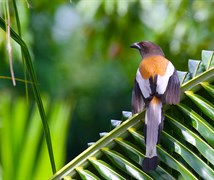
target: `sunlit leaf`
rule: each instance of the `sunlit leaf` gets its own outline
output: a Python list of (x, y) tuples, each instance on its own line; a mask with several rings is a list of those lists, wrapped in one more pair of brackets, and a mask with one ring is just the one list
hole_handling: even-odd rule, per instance
[(203, 50), (202, 53), (202, 61), (206, 68), (206, 70), (214, 66), (214, 56), (213, 58), (214, 52), (212, 51)]
[(207, 179), (212, 180), (214, 176), (214, 170), (210, 167), (203, 161), (193, 152), (184, 145), (177, 140), (166, 132), (162, 132), (162, 134), (161, 139), (164, 144), (164, 145), (168, 146), (168, 148), (172, 149), (183, 158), (190, 167), (195, 170), (198, 174), (199, 175), (205, 179)]
[(212, 104), (201, 96), (198, 95), (193, 93), (192, 91), (186, 91), (185, 94), (200, 108), (203, 112), (205, 114), (213, 120), (214, 120), (214, 105)]
[(181, 103), (180, 104), (176, 106), (189, 118), (184, 118), (185, 122), (187, 122), (187, 124), (189, 124), (194, 128), (210, 143), (213, 148), (214, 146), (214, 135), (213, 137), (214, 131), (214, 127), (211, 126), (207, 121), (194, 111), (185, 105)]
[(188, 66), (189, 72), (190, 72), (192, 77), (195, 77), (196, 75), (201, 61), (195, 60), (191, 60), (191, 58), (188, 62)]
[(95, 180), (100, 179), (98, 177), (91, 172), (87, 170), (82, 169), (84, 168), (79, 167), (77, 168), (76, 169), (76, 170), (79, 174), (83, 180)]
[(107, 155), (107, 156), (112, 162), (116, 164), (116, 166), (117, 166), (126, 173), (127, 173), (131, 176), (136, 179), (153, 179), (144, 172), (137, 167), (135, 166), (131, 163), (123, 156), (115, 151), (110, 150), (103, 148), (102, 151), (103, 153)]
[(196, 134), (194, 133), (189, 129), (180, 123), (174, 118), (169, 115), (166, 115), (167, 119), (168, 119), (168, 123), (170, 126), (174, 131), (175, 132), (183, 138), (188, 142), (197, 148), (202, 155), (210, 162), (214, 165), (214, 149), (211, 147), (202, 139)]
[(214, 98), (214, 86), (207, 82), (202, 82), (201, 84), (204, 89)]
[(99, 160), (98, 160), (95, 158), (91, 157), (90, 159), (89, 157), (89, 160), (92, 164), (97, 170), (102, 177), (106, 179), (107, 179), (123, 180), (123, 179), (125, 180), (125, 178), (118, 174), (113, 167), (112, 167), (103, 161)]
[(186, 76), (187, 74), (187, 72), (179, 71), (177, 71), (178, 76), (179, 78), (180, 84), (183, 84)]

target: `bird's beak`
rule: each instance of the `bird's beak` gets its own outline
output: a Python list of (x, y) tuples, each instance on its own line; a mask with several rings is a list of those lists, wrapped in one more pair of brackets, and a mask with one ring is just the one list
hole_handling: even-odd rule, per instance
[(139, 43), (135, 43), (133, 44), (129, 47), (134, 48), (135, 48), (139, 50), (141, 49), (139, 45), (137, 44)]

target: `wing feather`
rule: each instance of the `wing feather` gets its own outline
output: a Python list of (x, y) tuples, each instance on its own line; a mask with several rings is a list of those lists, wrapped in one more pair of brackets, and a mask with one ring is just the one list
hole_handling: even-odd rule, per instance
[(165, 92), (162, 98), (163, 102), (167, 104), (178, 104), (180, 101), (180, 82), (178, 77), (177, 72), (175, 69), (174, 72), (172, 75), (169, 79), (167, 87)]
[(145, 102), (144, 104), (144, 99), (139, 86), (138, 82), (136, 80), (135, 78), (134, 85), (132, 92), (132, 114), (135, 114), (143, 111), (144, 110)]

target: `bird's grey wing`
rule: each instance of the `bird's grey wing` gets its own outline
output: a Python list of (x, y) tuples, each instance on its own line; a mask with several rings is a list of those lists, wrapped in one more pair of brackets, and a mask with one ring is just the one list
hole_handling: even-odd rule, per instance
[(177, 73), (176, 69), (174, 69), (174, 71), (172, 75), (169, 79), (168, 84), (166, 88), (166, 90), (162, 97), (162, 101), (167, 104), (178, 104), (180, 101), (180, 83)]
[(134, 85), (132, 92), (132, 113), (133, 115), (137, 113), (142, 112), (144, 109), (145, 104), (143, 96), (138, 83), (135, 78)]

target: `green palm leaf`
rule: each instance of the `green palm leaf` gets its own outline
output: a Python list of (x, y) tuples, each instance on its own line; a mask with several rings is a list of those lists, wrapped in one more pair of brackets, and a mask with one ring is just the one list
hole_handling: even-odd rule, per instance
[(165, 106), (165, 114), (166, 118), (164, 128), (161, 137), (161, 142), (157, 147), (158, 156), (160, 160), (159, 165), (155, 171), (148, 172), (144, 172), (141, 168), (142, 161), (144, 157), (145, 149), (143, 131), (144, 112), (129, 118), (123, 121), (112, 120), (112, 124), (115, 128), (110, 132), (106, 134), (99, 140), (56, 173), (51, 179), (71, 178), (78, 179), (127, 179), (196, 179), (200, 178), (207, 179), (213, 179), (214, 175), (214, 121), (214, 94), (214, 60), (212, 51), (202, 51), (202, 61), (189, 60), (189, 72), (178, 72), (180, 80), (182, 83), (181, 88), (182, 92), (181, 97), (181, 104), (174, 106)]
[(89, 159), (90, 163), (93, 165), (103, 178), (108, 179), (112, 179), (119, 180), (123, 179), (125, 180), (125, 178), (124, 178), (116, 172), (116, 170), (111, 166), (103, 161), (99, 160), (95, 159), (97, 158), (92, 157), (90, 158)]
[[(42, 122), (45, 135), (51, 164), (52, 168), (52, 172), (55, 173), (56, 171), (56, 169), (54, 157), (52, 146), (52, 144), (49, 127), (48, 123), (46, 119), (46, 116), (42, 99), (40, 94), (40, 90), (38, 84), (37, 78), (35, 73), (34, 70), (31, 58), (30, 53), (26, 44), (22, 39), (20, 35), (19, 35), (10, 27), (9, 29), (11, 37), (14, 40), (20, 45), (21, 49), (22, 57), (24, 61), (24, 68), (27, 68), (24, 70), (28, 70), (29, 75), (32, 82), (31, 84), (32, 86), (34, 97), (37, 103), (38, 108)], [(4, 30), (6, 32), (7, 23), (5, 21), (1, 16), (0, 19), (0, 28)], [(20, 34), (20, 27), (19, 27), (18, 28)], [(24, 72), (26, 78), (26, 73), (28, 72)], [(18, 26), (19, 26), (19, 20), (18, 21)], [(18, 19), (17, 15), (16, 18)]]
[[(37, 179), (46, 178), (46, 179), (52, 175), (51, 167), (49, 161), (48, 153), (45, 142), (45, 138), (42, 129), (42, 124), (38, 119), (40, 118), (38, 110), (36, 104), (31, 101), (31, 98), (28, 105), (26, 102), (26, 98), (18, 97), (13, 97), (8, 93), (3, 93), (1, 96), (1, 105), (0, 111), (3, 127), (1, 128), (0, 139), (0, 147), (4, 150), (0, 157), (1, 159), (1, 164), (4, 169), (2, 176), (2, 179)], [(52, 134), (53, 142), (53, 148), (55, 149), (56, 157), (56, 164), (58, 168), (62, 166), (65, 160), (65, 153), (66, 138), (70, 121), (69, 117), (74, 105), (71, 103), (61, 101), (56, 98), (52, 101), (44, 97), (44, 102), (45, 108), (48, 112), (48, 120)]]

